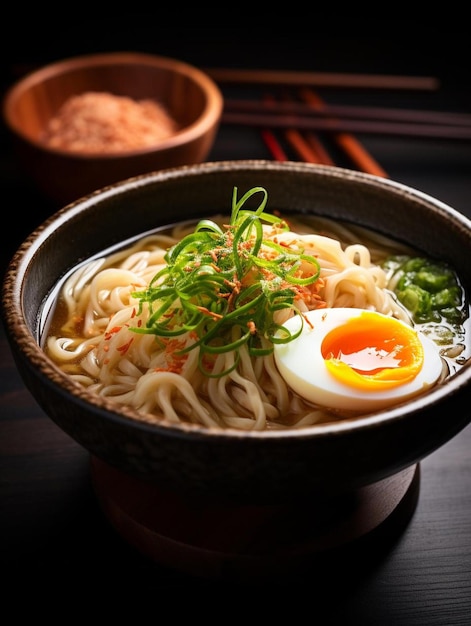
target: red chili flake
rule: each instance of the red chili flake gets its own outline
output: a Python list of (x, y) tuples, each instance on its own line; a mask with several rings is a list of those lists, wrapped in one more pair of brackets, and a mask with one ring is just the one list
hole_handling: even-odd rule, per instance
[(177, 355), (176, 353), (185, 346), (185, 342), (178, 339), (167, 339), (169, 340), (164, 340), (165, 348), (167, 355), (167, 368), (159, 367), (154, 369), (155, 372), (162, 371), (180, 374), (184, 364), (188, 357), (188, 355)]
[(134, 339), (135, 338), (131, 338), (128, 342), (118, 347), (117, 350), (123, 354), (125, 354), (128, 350)]
[(254, 335), (255, 335), (257, 331), (256, 330), (256, 326), (254, 322), (253, 321), (249, 321), (247, 324), (248, 327), (251, 334)]
[(229, 287), (234, 289), (238, 287), (237, 286), (236, 282), (232, 281), (227, 280), (229, 279), (224, 279), (224, 284)]
[(306, 323), (307, 323), (313, 330), (314, 326), (310, 320), (306, 315), (303, 315), (303, 317)]
[(222, 319), (223, 315), (213, 312), (212, 312), (208, 309), (206, 307), (200, 306), (195, 307), (203, 313), (213, 318), (214, 319), (219, 320), (217, 319)]
[(118, 333), (121, 329), (122, 327), (120, 326), (116, 326), (111, 329), (105, 334), (105, 340), (107, 340), (111, 339), (112, 335)]

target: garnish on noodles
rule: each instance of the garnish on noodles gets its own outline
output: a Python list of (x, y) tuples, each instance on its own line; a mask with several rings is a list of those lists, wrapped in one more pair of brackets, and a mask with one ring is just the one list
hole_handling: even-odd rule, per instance
[(66, 276), (51, 297), (50, 313), (42, 341), (47, 354), (65, 374), (91, 393), (132, 409), (134, 418), (149, 423), (189, 423), (216, 429), (256, 430), (300, 428), (348, 419), (402, 402), (439, 384), (469, 360), (469, 300), (454, 270), (438, 260), (430, 261), (408, 246), (361, 227), (310, 214), (290, 213), (287, 217), (267, 212), (267, 190), (256, 186), (238, 198), (234, 187), (230, 214), (208, 214), (203, 220), (183, 221), (146, 233), (85, 261)]
[[(275, 311), (290, 309), (297, 314), (296, 300), (310, 301), (317, 299), (317, 309), (320, 305), (317, 286), (321, 269), (316, 258), (305, 250), (264, 238), (263, 222), (282, 232), (289, 232), (288, 224), (274, 215), (264, 212), (268, 195), (264, 188), (254, 187), (237, 200), (237, 187), (233, 191), (231, 219), (229, 225), (221, 227), (213, 221), (206, 219), (199, 222), (194, 231), (171, 248), (165, 256), (166, 265), (155, 276), (147, 289), (133, 294), (140, 302), (139, 314), (145, 302), (149, 307), (149, 316), (145, 327), (133, 327), (136, 333), (150, 333), (160, 337), (175, 337), (190, 332), (194, 333), (195, 341), (178, 352), (179, 355), (199, 347), (199, 366), (207, 376), (223, 376), (231, 370), (218, 371), (215, 375), (207, 364), (213, 362), (209, 356), (237, 350), (245, 343), (251, 356), (261, 356), (273, 352), (273, 343), (284, 343), (293, 339), (300, 331), (294, 335), (286, 328), (275, 321)], [(262, 200), (255, 211), (243, 207), (250, 197), (257, 193), (262, 194)], [(238, 356), (230, 368), (237, 368)]]

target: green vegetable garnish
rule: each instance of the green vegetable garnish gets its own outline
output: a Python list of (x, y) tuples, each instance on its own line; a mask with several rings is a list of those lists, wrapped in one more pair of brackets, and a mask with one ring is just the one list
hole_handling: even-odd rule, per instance
[[(194, 341), (178, 352), (180, 356), (199, 347), (199, 367), (208, 376), (213, 375), (211, 369), (214, 355), (237, 350), (243, 345), (247, 345), (250, 356), (265, 355), (273, 352), (273, 344), (289, 342), (301, 333), (301, 329), (294, 335), (274, 320), (275, 313), (283, 308), (298, 313), (295, 300), (303, 287), (316, 282), (320, 273), (319, 263), (314, 257), (264, 239), (263, 222), (283, 231), (290, 231), (286, 222), (264, 211), (267, 201), (267, 191), (261, 187), (254, 187), (237, 200), (237, 187), (233, 191), (230, 223), (222, 228), (212, 220), (204, 219), (197, 224), (194, 231), (168, 250), (165, 256), (166, 266), (154, 276), (147, 289), (133, 294), (139, 301), (139, 314), (145, 302), (149, 306), (149, 317), (145, 327), (133, 328), (134, 332), (152, 334), (159, 338), (177, 337), (190, 332), (194, 333)], [(259, 192), (263, 197), (256, 211), (243, 208), (247, 201)], [(216, 376), (222, 376), (236, 367), (237, 357), (234, 366)]]
[(420, 324), (445, 321), (452, 325), (461, 324), (465, 321), (467, 314), (465, 303), (464, 291), (455, 272), (444, 263), (440, 263), (423, 257), (395, 256), (389, 258), (383, 265), (384, 269), (390, 273), (394, 287), (394, 292), (398, 299), (411, 314), (414, 322)]

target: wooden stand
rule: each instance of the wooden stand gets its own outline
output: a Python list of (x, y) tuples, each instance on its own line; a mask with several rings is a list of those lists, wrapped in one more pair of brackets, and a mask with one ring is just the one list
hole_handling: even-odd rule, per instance
[(402, 529), (412, 515), (418, 499), (420, 478), (420, 468), (418, 464), (379, 482), (335, 498), (325, 498), (312, 493), (304, 501), (281, 505), (258, 506), (221, 503), (205, 503), (189, 501), (158, 489), (153, 485), (128, 476), (92, 456), (91, 470), (94, 487), (104, 513), (118, 533), (141, 553), (159, 564), (187, 574), (215, 578), (274, 575), (278, 571), (302, 567), (312, 559), (348, 545), (376, 531), (388, 521), (397, 529), (399, 524)]

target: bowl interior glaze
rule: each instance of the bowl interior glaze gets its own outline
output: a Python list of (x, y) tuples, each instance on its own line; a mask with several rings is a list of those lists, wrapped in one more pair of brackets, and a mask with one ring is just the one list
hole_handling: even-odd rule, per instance
[(409, 403), (350, 421), (293, 431), (243, 432), (210, 430), (195, 426), (148, 425), (138, 420), (131, 410), (118, 411), (117, 407), (78, 388), (46, 358), (38, 344), (42, 305), (59, 280), (77, 263), (112, 246), (168, 223), (229, 211), (234, 186), (238, 188), (239, 196), (252, 187), (263, 186), (268, 192), (268, 210), (311, 213), (368, 227), (416, 248), (433, 257), (449, 262), (458, 272), (469, 294), (471, 290), (471, 267), (467, 261), (471, 242), (471, 221), (440, 201), (393, 181), (335, 167), (262, 161), (228, 161), (167, 169), (131, 179), (98, 191), (60, 210), (33, 233), (15, 254), (7, 271), (3, 291), (3, 318), (15, 361), (27, 387), (51, 419), (93, 455), (123, 471), (172, 490), (210, 497), (234, 498), (252, 502), (285, 501), (314, 490), (341, 491), (377, 482), (418, 462), (459, 432), (471, 419), (465, 403), (469, 396), (471, 372), (469, 363), (443, 385)]

